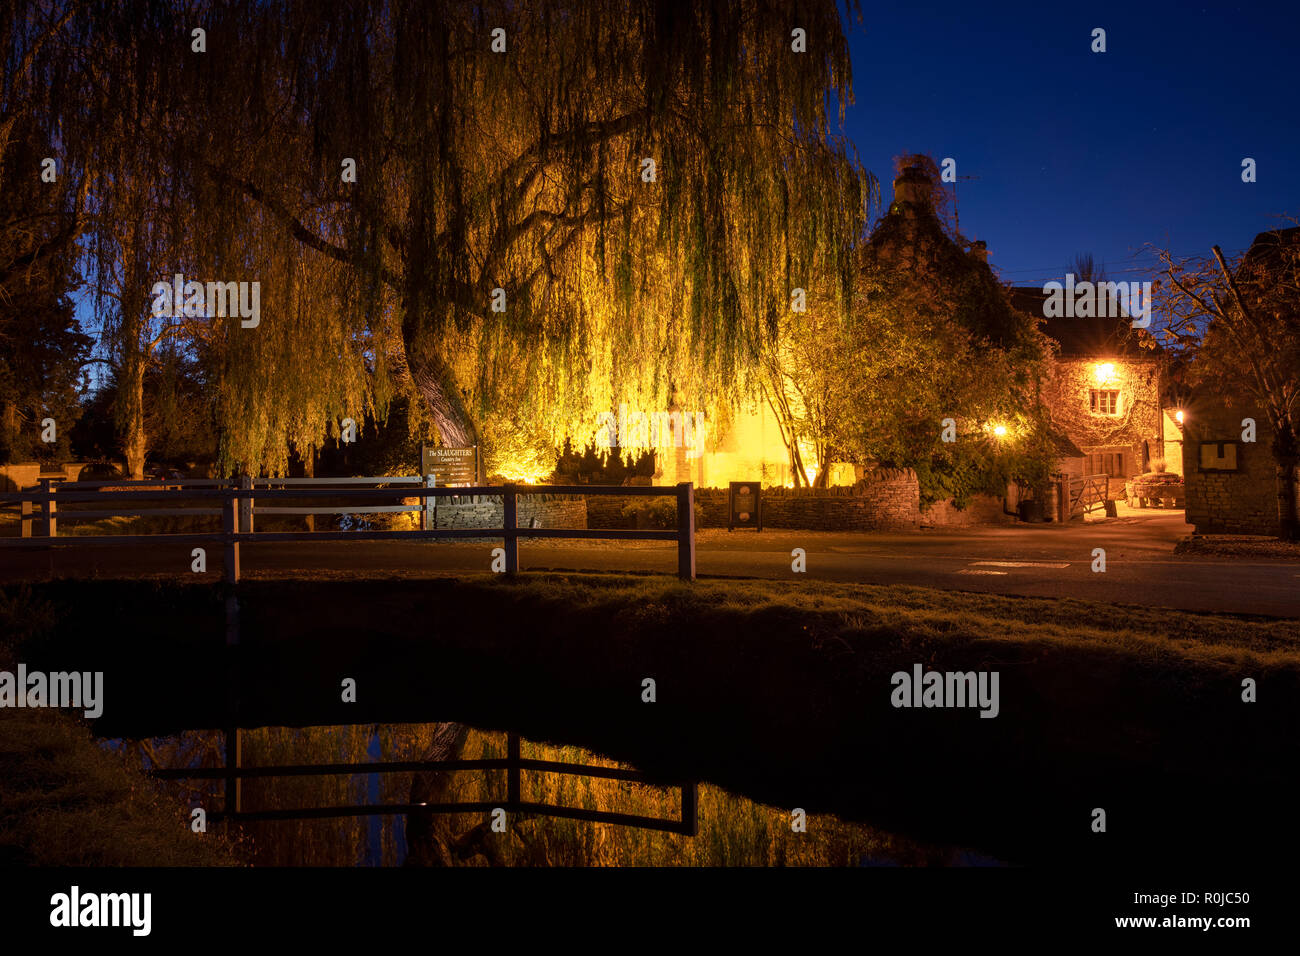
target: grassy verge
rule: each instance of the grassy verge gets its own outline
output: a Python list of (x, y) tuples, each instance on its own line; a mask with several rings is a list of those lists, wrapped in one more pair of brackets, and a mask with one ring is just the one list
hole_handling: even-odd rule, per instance
[(1174, 550), (1175, 554), (1201, 556), (1261, 558), (1300, 561), (1300, 542), (1286, 542), (1275, 537), (1252, 535), (1194, 535), (1189, 535), (1178, 542)]
[(120, 758), (103, 750), (77, 720), (53, 710), (6, 710), (0, 718), (0, 863), (7, 865), (44, 866), (236, 866), (235, 857), (215, 831), (203, 835), (191, 833), (182, 808), (163, 799), (144, 776), (128, 768)]
[[(118, 756), (101, 748), (81, 719), (56, 709), (0, 709), (0, 865), (39, 866), (237, 866), (231, 848), (213, 830), (204, 835), (192, 833), (184, 809), (162, 795), (153, 782)], [(0, 590), (0, 669), (12, 672), (26, 642), (55, 628), (62, 615), (57, 606), (25, 586)]]

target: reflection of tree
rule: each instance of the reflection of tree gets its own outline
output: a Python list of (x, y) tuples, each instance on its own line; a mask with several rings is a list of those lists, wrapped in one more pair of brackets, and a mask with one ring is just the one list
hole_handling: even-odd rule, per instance
[[(699, 834), (695, 837), (612, 824), (598, 824), (541, 815), (510, 815), (508, 833), (492, 833), (481, 815), (430, 815), (428, 829), (412, 831), (411, 864), (422, 865), (591, 866), (697, 866), (858, 865), (867, 855), (918, 864), (951, 862), (954, 850), (923, 847), (862, 825), (843, 823), (830, 816), (810, 820), (807, 834), (791, 832), (789, 811), (764, 806), (707, 785), (699, 788)], [(679, 793), (675, 789), (565, 774), (524, 772), (521, 797), (526, 801), (671, 819), (679, 814)], [(449, 777), (443, 797), (448, 802), (505, 800), (504, 773), (459, 772)], [(561, 747), (524, 742), (523, 757), (617, 768), (621, 764), (574, 747)], [(504, 757), (504, 735), (470, 730), (460, 753), (465, 759)]]
[[(787, 810), (763, 806), (706, 785), (699, 788), (699, 835), (693, 837), (610, 824), (596, 824), (535, 814), (509, 814), (507, 833), (493, 833), (487, 814), (434, 814), (243, 822), (236, 834), (241, 853), (258, 866), (349, 866), (369, 863), (448, 866), (727, 865), (857, 865), (866, 855), (888, 857), (904, 863), (949, 862), (951, 850), (916, 846), (909, 841), (827, 817), (811, 822), (807, 834), (792, 834)], [(505, 734), (467, 730), (462, 724), (435, 724), (259, 729), (244, 732), (245, 765), (497, 758), (506, 756)], [(506, 771), (467, 771), (375, 775), (379, 786), (368, 794), (370, 775), (245, 779), (244, 809), (259, 810), (373, 802), (394, 803), (506, 802)], [(521, 797), (526, 801), (671, 819), (680, 813), (677, 789), (564, 774), (524, 772)], [(224, 735), (213, 731), (187, 731), (171, 737), (129, 742), (123, 748), (147, 767), (222, 767)], [(160, 786), (174, 801), (213, 809), (222, 806), (224, 781), (161, 781)], [(622, 764), (576, 748), (523, 742), (523, 757), (608, 767)]]
[[(234, 835), (244, 854), (257, 865), (292, 866), (354, 866), (372, 862), (394, 866), (406, 852), (399, 834), (405, 821), (395, 814), (306, 820), (242, 821)], [(415, 760), (453, 757), (455, 753), (445, 749), (449, 727), (453, 743), (459, 725), (351, 725), (330, 727), (253, 729), (243, 731), (243, 766), (253, 766)], [(245, 778), (243, 785), (243, 809), (249, 811), (379, 803), (406, 803), (412, 799), (412, 773), (375, 774), (336, 775)], [(225, 735), (218, 731), (186, 731), (174, 736), (126, 742), (123, 749), (146, 769), (179, 767), (212, 769), (224, 767)], [(224, 780), (177, 780), (158, 783), (178, 803), (213, 810), (224, 807)]]

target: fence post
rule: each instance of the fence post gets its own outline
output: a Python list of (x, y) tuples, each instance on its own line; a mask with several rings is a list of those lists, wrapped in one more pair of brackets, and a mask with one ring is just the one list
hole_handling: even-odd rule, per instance
[(521, 799), (521, 743), (519, 734), (512, 732), (508, 732), (508, 791), (507, 800), (509, 811), (513, 813), (517, 812)]
[(242, 767), (242, 733), (237, 724), (226, 729), (225, 740), (225, 761), (227, 773), (225, 781), (225, 812), (228, 818), (240, 814), (242, 810), (242, 778), (236, 773)]
[(40, 479), (43, 492), (50, 496), (45, 499), (44, 510), (46, 522), (46, 534), (50, 537), (57, 537), (57, 506), (54, 498), (55, 488), (53, 479)]
[[(22, 538), (30, 538), (32, 535), (33, 513), (33, 501), (30, 499), (24, 499), (20, 504), (21, 529), (20, 534)], [(23, 490), (30, 492), (35, 489), (29, 487)]]
[(516, 574), (518, 570), (517, 504), (517, 491), (515, 483), (506, 483), (503, 487), (504, 519), (504, 543), (506, 570), (506, 574)]
[(685, 482), (677, 484), (678, 539), (678, 576), (685, 580), (694, 580), (696, 576), (695, 551), (695, 539), (693, 482)]
[[(422, 517), (421, 530), (433, 530), (433, 526), (436, 522), (436, 498), (432, 499), (435, 503), (433, 511), (434, 521), (430, 521), (430, 505), (431, 497), (426, 495), (421, 497)], [(424, 488), (432, 488), (436, 487), (436, 476), (433, 474), (428, 474), (424, 476)]]
[(693, 782), (682, 784), (681, 833), (693, 837), (698, 835), (698, 784)]
[(225, 573), (227, 584), (237, 584), (240, 579), (240, 544), (234, 537), (239, 531), (239, 499), (236, 495), (225, 499), (223, 510), (223, 532), (228, 536), (225, 545)]
[(240, 513), (239, 528), (246, 533), (254, 532), (253, 514), (254, 500), (251, 496), (253, 485), (252, 476), (244, 475), (239, 477), (239, 486), (241, 490), (250, 492), (250, 496), (240, 498)]

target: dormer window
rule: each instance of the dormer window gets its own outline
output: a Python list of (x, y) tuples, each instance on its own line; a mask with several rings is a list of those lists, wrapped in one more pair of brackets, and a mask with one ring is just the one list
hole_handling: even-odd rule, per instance
[(1091, 389), (1090, 394), (1090, 410), (1092, 414), (1104, 416), (1119, 416), (1119, 389)]

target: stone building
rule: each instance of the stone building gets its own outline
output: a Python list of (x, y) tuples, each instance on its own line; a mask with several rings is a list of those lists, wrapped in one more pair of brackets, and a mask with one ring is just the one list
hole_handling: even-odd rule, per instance
[[(1276, 466), (1270, 450), (1272, 435), (1267, 419), (1257, 408), (1237, 402), (1229, 408), (1212, 389), (1195, 392), (1184, 415), (1184, 464), (1186, 488), (1186, 519), (1199, 534), (1244, 534), (1275, 535), (1279, 532)], [(1256, 424), (1253, 434), (1245, 425), (1248, 418)]]
[[(1248, 398), (1243, 387), (1217, 383), (1194, 390), (1183, 419), (1187, 521), (1201, 534), (1240, 534), (1279, 535), (1279, 492), (1282, 488), (1274, 447), (1274, 434), (1264, 411)], [(1300, 226), (1257, 234), (1235, 276), (1244, 290), (1274, 272), (1300, 243)], [(1291, 492), (1300, 497), (1300, 476)], [(1281, 337), (1274, 347), (1283, 348), (1286, 337)]]
[(1085, 317), (1047, 316), (1044, 309), (1048, 296), (1041, 288), (1012, 288), (1012, 303), (1023, 312), (1035, 316), (1057, 349), (1048, 379), (1043, 384), (1042, 396), (1054, 427), (1077, 446), (1078, 454), (1064, 454), (1057, 463), (1061, 472), (1071, 476), (1110, 475), (1110, 498), (1121, 497), (1125, 481), (1149, 471), (1161, 461), (1166, 471), (1182, 472), (1181, 434), (1174, 409), (1163, 407), (1163, 355), (1146, 331), (1132, 328), (1132, 320), (1120, 302), (1112, 301), (1098, 310), (1109, 316)]

